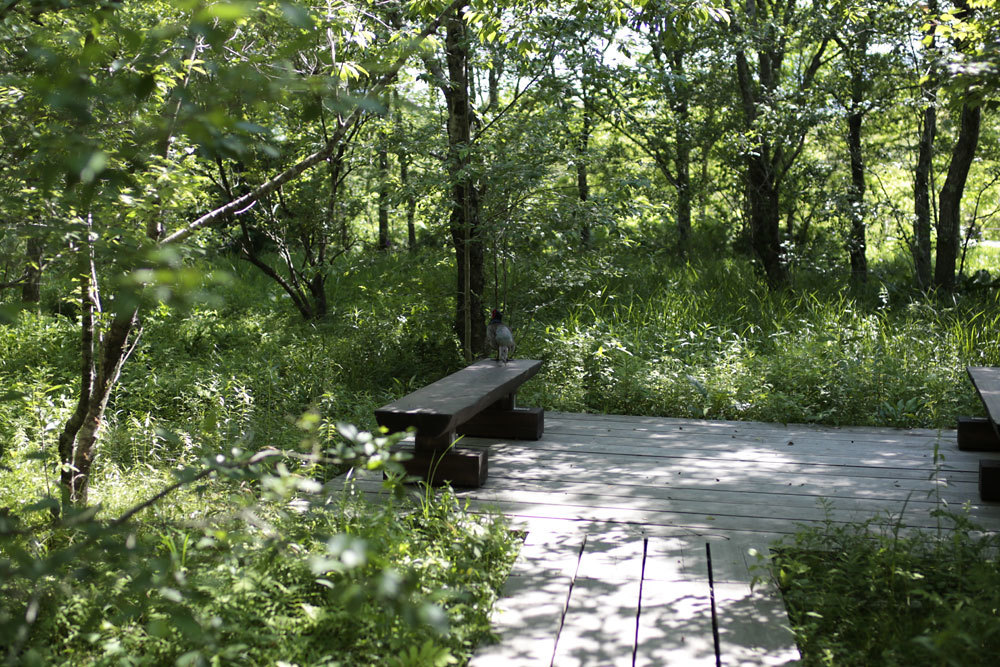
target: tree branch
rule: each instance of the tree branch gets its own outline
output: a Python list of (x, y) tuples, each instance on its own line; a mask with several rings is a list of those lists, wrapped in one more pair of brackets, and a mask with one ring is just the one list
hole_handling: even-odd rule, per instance
[[(294, 179), (312, 167), (325, 160), (332, 154), (354, 124), (360, 120), (366, 112), (363, 106), (358, 105), (338, 127), (323, 147), (248, 193), (204, 215), (182, 228), (165, 237), (158, 243), (162, 246), (185, 240), (198, 230), (212, 225), (231, 216)], [(368, 98), (377, 98), (392, 83), (405, 63), (429, 35), (436, 31), (440, 23), (446, 15), (467, 2), (467, 0), (453, 0), (437, 17), (428, 23), (408, 47), (404, 49), (390, 68), (382, 76), (367, 94)]]

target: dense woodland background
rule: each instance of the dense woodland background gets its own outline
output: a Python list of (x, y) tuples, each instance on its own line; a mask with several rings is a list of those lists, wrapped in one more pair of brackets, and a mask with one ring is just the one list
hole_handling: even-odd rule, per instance
[[(963, 367), (1000, 364), (1000, 126), (997, 121), (1000, 13), (992, 0), (943, 1), (651, 0), (647, 2), (258, 2), (8, 0), (0, 3), (0, 336), (0, 532), (9, 537), (0, 567), (11, 583), (0, 617), (9, 662), (99, 660), (157, 651), (155, 660), (276, 659), (246, 628), (252, 593), (228, 611), (207, 611), (205, 593), (251, 562), (263, 573), (254, 592), (283, 581), (260, 622), (319, 634), (361, 622), (341, 642), (372, 654), (337, 654), (347, 663), (389, 653), (405, 664), (465, 655), (484, 633), (492, 591), (480, 581), (475, 605), (442, 597), (433, 577), (362, 545), (406, 543), (392, 532), (412, 520), (432, 534), (472, 521), (465, 556), (441, 556), (447, 588), (461, 588), (488, 547), (498, 566), (481, 575), (498, 586), (513, 549), (499, 519), (464, 517), (449, 498), (426, 501), (418, 513), (385, 512), (378, 537), (338, 542), (361, 510), (329, 507), (321, 486), (352, 464), (392, 467), (385, 439), (355, 432), (375, 427), (371, 410), (483, 355), (486, 313), (499, 307), (516, 333), (519, 355), (545, 360), (544, 372), (522, 391), (522, 402), (549, 409), (834, 424), (952, 427), (957, 415), (980, 412)], [(93, 595), (101, 575), (131, 582), (114, 604)], [(78, 566), (113, 543), (119, 562), (82, 577)], [(305, 494), (308, 520), (325, 525), (317, 539), (286, 506)], [(444, 631), (443, 609), (457, 630), (417, 643), (422, 622)], [(322, 662), (323, 642), (300, 646), (304, 663)], [(350, 605), (389, 610), (376, 622)], [(130, 611), (108, 621), (107, 604)], [(164, 488), (172, 500), (144, 503)], [(245, 510), (211, 521), (226, 506)], [(204, 567), (186, 563), (189, 546)]]

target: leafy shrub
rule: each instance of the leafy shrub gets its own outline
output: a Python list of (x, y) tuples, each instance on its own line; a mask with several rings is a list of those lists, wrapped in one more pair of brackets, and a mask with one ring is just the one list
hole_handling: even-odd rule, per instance
[(996, 534), (984, 534), (963, 515), (939, 512), (943, 526), (950, 529), (941, 534), (910, 532), (889, 517), (877, 517), (858, 524), (838, 524), (831, 521), (820, 527), (800, 530), (793, 538), (780, 546), (771, 567), (781, 587), (805, 665), (992, 665), (1000, 645), (1000, 563), (996, 561), (1000, 539)]
[[(9, 659), (25, 664), (201, 664), (233, 662), (253, 664), (383, 664), (394, 659), (403, 665), (432, 658), (446, 665), (465, 657), (489, 632), (489, 611), (516, 553), (517, 540), (500, 517), (467, 513), (448, 489), (424, 495), (419, 503), (398, 501), (372, 506), (339, 479), (325, 486), (307, 474), (312, 467), (295, 472), (284, 465), (261, 465), (237, 454), (232, 463), (215, 461), (211, 467), (220, 478), (196, 484), (196, 467), (178, 473), (187, 482), (156, 520), (134, 523), (96, 521), (95, 511), (69, 517), (61, 526), (30, 525), (32, 515), (47, 508), (48, 502), (25, 505), (0, 520), (0, 641)], [(386, 467), (385, 442), (341, 429), (372, 469)]]

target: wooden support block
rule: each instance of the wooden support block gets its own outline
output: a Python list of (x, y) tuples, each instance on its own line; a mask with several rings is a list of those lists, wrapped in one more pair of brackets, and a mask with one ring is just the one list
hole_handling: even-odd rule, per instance
[(482, 412), (458, 427), (458, 433), (472, 437), (499, 438), (529, 440), (540, 440), (544, 429), (544, 410), (540, 408), (516, 408), (512, 410), (499, 410), (489, 409)]
[(965, 451), (977, 451), (1000, 452), (1000, 441), (992, 421), (986, 418), (968, 417), (959, 417), (957, 425), (957, 441), (959, 449)]
[(418, 431), (414, 436), (415, 444), (414, 451), (430, 453), (436, 451), (443, 451), (448, 449), (456, 439), (456, 435), (454, 431), (449, 431), (442, 434), (431, 437), (422, 434)]
[(1000, 501), (1000, 460), (990, 459), (985, 459), (980, 461), (979, 474), (979, 488), (980, 496), (983, 501)]
[(454, 448), (447, 450), (415, 450), (405, 446), (393, 447), (393, 451), (407, 451), (413, 453), (413, 458), (401, 462), (408, 475), (415, 476), (434, 485), (450, 482), (454, 486), (477, 488), (485, 483), (488, 471), (488, 449)]

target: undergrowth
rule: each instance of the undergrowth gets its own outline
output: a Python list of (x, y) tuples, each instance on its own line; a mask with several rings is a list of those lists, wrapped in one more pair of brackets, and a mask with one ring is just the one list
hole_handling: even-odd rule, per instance
[[(21, 513), (0, 517), (3, 538), (0, 542), (0, 646), (10, 664), (38, 665), (283, 664), (314, 665), (444, 665), (462, 663), (490, 633), (489, 612), (517, 552), (518, 540), (500, 516), (468, 513), (449, 489), (423, 494), (419, 502), (393, 500), (374, 506), (339, 478), (321, 486), (312, 469), (292, 472), (279, 465), (277, 470), (258, 475), (235, 475), (184, 488), (136, 522), (122, 524), (84, 517), (75, 524), (54, 527), (36, 519), (48, 508), (44, 502), (23, 506)], [(113, 514), (130, 481), (104, 481), (104, 493)]]
[(958, 667), (994, 665), (1000, 646), (1000, 564), (997, 560), (1000, 535), (985, 534), (962, 514), (938, 512), (940, 520), (950, 529), (940, 533), (909, 531), (883, 516), (862, 523), (840, 524), (828, 520), (825, 525), (804, 529), (776, 549), (771, 567), (783, 593), (791, 624), (805, 665), (868, 666), (952, 665)]

